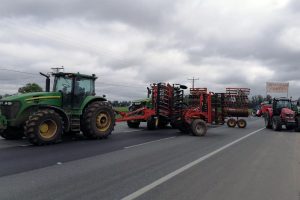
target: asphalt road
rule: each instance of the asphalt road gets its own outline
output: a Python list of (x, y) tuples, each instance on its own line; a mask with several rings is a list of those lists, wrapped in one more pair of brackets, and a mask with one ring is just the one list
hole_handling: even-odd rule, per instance
[(209, 128), (207, 136), (199, 138), (187, 135), (181, 135), (178, 131), (171, 129), (148, 131), (143, 128), (136, 130), (129, 129), (124, 125), (119, 125), (109, 139), (97, 141), (85, 140), (81, 138), (66, 138), (64, 143), (56, 145), (40, 147), (33, 147), (24, 141), (17, 141), (11, 142), (0, 140), (0, 199), (133, 199), (199, 199), (203, 200), (218, 199), (238, 200), (242, 199), (283, 200), (300, 200), (300, 133), (283, 131), (279, 132), (263, 129), (263, 119), (249, 119), (247, 129), (230, 129), (225, 126)]

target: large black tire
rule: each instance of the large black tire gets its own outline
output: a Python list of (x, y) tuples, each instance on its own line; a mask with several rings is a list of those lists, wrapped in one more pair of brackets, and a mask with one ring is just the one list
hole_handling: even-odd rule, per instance
[(178, 128), (180, 132), (180, 133), (185, 134), (189, 134), (191, 132), (191, 128), (184, 124), (185, 125), (183, 125), (179, 127)]
[(108, 102), (97, 101), (92, 103), (88, 106), (84, 112), (82, 120), (82, 124), (81, 124), (83, 135), (90, 139), (98, 139), (107, 138), (111, 133), (114, 129), (115, 123), (115, 117), (114, 112), (111, 106)]
[(147, 121), (147, 129), (150, 130), (155, 130), (157, 127), (157, 119), (153, 118), (155, 117), (150, 117)]
[(239, 119), (237, 122), (238, 127), (241, 128), (246, 128), (247, 124), (246, 120), (244, 119)]
[(295, 125), (286, 125), (286, 128), (287, 130), (291, 130), (295, 128)]
[(194, 136), (202, 136), (206, 135), (207, 131), (207, 125), (205, 121), (200, 119), (196, 119), (192, 121), (191, 126), (191, 131)]
[(265, 113), (264, 116), (265, 126), (267, 129), (271, 129), (272, 128), (272, 124), (270, 116), (268, 113)]
[(6, 139), (7, 140), (15, 140), (22, 139), (24, 135), (24, 131), (23, 128), (16, 128), (8, 127), (8, 128), (4, 130), (1, 133), (0, 131), (0, 136)]
[(272, 119), (272, 129), (275, 131), (281, 131), (282, 127), (282, 125), (281, 120), (279, 116), (273, 116)]
[(300, 117), (298, 117), (300, 116), (296, 117), (295, 122), (296, 120), (295, 130), (296, 132), (300, 132)]
[(164, 118), (160, 118), (158, 122), (158, 127), (159, 129), (163, 129), (166, 128), (169, 122), (165, 119)]
[(228, 127), (233, 128), (236, 126), (237, 122), (235, 119), (231, 118), (229, 120), (228, 118), (227, 125)]
[(25, 134), (28, 138), (29, 142), (35, 145), (41, 145), (57, 143), (61, 141), (61, 137), (63, 130), (63, 122), (59, 114), (54, 111), (55, 110), (46, 109), (44, 110), (39, 110), (35, 113), (28, 118), (30, 119), (26, 122), (25, 129)]
[(131, 120), (132, 121), (127, 121), (127, 124), (129, 128), (139, 128), (140, 124), (140, 122), (139, 121), (135, 121)]

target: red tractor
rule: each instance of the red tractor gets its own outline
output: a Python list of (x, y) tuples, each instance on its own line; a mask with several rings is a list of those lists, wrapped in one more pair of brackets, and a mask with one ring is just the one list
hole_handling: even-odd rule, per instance
[(266, 128), (271, 128), (275, 131), (279, 131), (282, 129), (282, 125), (285, 125), (287, 130), (295, 129), (299, 127), (300, 123), (300, 116), (297, 115), (297, 112), (294, 111), (291, 99), (285, 98), (274, 98), (272, 102), (272, 106), (271, 107), (267, 107), (263, 115), (264, 115), (265, 124)]

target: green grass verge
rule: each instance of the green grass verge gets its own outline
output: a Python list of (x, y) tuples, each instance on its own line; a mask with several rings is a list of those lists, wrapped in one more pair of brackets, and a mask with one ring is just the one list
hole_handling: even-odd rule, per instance
[(122, 112), (128, 112), (128, 107), (114, 107), (115, 110)]

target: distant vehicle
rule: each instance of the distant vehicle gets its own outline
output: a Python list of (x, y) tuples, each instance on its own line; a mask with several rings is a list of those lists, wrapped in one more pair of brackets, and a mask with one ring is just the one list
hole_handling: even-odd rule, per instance
[(287, 130), (291, 130), (294, 129), (298, 130), (300, 126), (300, 117), (298, 113), (298, 111), (295, 106), (293, 106), (291, 99), (285, 98), (274, 98), (271, 106), (267, 106), (267, 105), (261, 108), (265, 109), (262, 112), (264, 117), (265, 123), (266, 128), (271, 128), (275, 131), (279, 131), (282, 129), (282, 125), (285, 125)]

